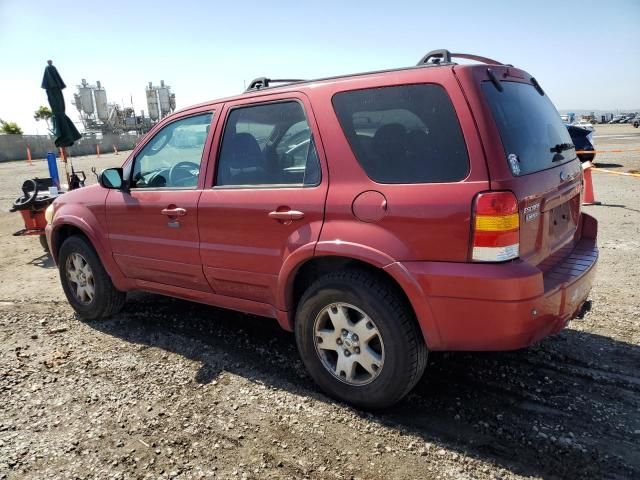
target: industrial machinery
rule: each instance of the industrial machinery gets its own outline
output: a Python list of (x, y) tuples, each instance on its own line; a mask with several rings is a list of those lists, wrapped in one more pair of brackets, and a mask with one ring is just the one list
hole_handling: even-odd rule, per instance
[(149, 116), (154, 123), (162, 119), (174, 111), (176, 107), (175, 98), (175, 94), (170, 92), (172, 87), (165, 85), (164, 79), (160, 81), (160, 86), (154, 86), (150, 81), (146, 90), (146, 96)]
[(145, 116), (143, 111), (137, 117), (133, 108), (123, 107), (115, 103), (108, 103), (106, 91), (99, 80), (95, 85), (88, 84), (86, 79), (82, 79), (81, 84), (77, 86), (78, 91), (74, 96), (74, 103), (80, 115), (86, 133), (92, 134), (99, 133), (114, 133), (133, 132), (144, 133), (150, 129), (152, 125), (151, 119)]

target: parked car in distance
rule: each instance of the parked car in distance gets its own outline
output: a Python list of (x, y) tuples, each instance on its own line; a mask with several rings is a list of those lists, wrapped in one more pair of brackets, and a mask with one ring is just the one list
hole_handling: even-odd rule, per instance
[[(294, 332), (300, 356), (311, 376), (328, 395), (362, 408), (384, 408), (402, 399), (422, 377), (429, 350), (511, 350), (525, 347), (561, 330), (585, 309), (597, 262), (597, 220), (581, 211), (582, 170), (567, 129), (540, 84), (529, 73), (484, 57), (438, 50), (429, 53), (414, 67), (306, 81), (255, 79), (244, 94), (192, 106), (165, 118), (146, 135), (121, 167), (103, 170), (96, 185), (60, 195), (47, 212), (47, 237), (67, 300), (82, 319), (102, 319), (120, 311), (128, 291), (143, 290), (277, 319), (284, 329)], [(452, 60), (458, 56), (477, 63), (458, 65)]]
[(593, 132), (595, 128), (593, 124), (589, 121), (582, 119), (578, 121), (571, 124), (579, 128), (585, 129), (591, 132)]
[(595, 149), (593, 143), (593, 131), (574, 125), (566, 125), (573, 144), (577, 152), (594, 152), (592, 153), (576, 153), (582, 163), (595, 160)]

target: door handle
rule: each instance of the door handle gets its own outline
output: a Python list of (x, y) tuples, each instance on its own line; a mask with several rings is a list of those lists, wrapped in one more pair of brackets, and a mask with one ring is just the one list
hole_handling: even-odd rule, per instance
[(269, 217), (273, 219), (283, 221), (290, 222), (294, 220), (299, 220), (304, 218), (304, 213), (300, 211), (294, 210), (287, 210), (285, 211), (273, 211), (268, 214)]
[(161, 214), (171, 217), (185, 216), (187, 212), (184, 208), (165, 208), (161, 210)]

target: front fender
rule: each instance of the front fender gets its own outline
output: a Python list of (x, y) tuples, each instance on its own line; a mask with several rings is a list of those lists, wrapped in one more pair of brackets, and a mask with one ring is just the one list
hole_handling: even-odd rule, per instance
[(113, 259), (109, 246), (107, 233), (92, 210), (82, 205), (74, 204), (63, 204), (56, 212), (52, 224), (47, 226), (47, 233), (51, 250), (51, 254), (55, 262), (58, 263), (58, 253), (60, 246), (60, 234), (64, 227), (72, 227), (80, 231), (88, 238), (99, 257), (102, 264), (112, 280), (116, 288), (123, 291), (127, 290), (131, 288), (130, 282), (122, 273)]

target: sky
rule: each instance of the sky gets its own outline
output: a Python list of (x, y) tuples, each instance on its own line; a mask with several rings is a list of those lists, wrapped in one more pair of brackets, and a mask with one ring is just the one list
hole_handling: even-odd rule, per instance
[(71, 100), (82, 78), (93, 84), (100, 79), (110, 102), (120, 103), (146, 112), (145, 85), (165, 80), (175, 94), (178, 108), (242, 92), (251, 79), (262, 76), (274, 78), (312, 78), (413, 65), (428, 51), (441, 48), (486, 56), (522, 68), (535, 76), (559, 110), (640, 110), (640, 0), (469, 1), (447, 0), (290, 1), (140, 0), (73, 1), (63, 0), (0, 0), (0, 119), (17, 122), (26, 133), (46, 133), (45, 124), (33, 120), (33, 112), (48, 101), (40, 85), (47, 58), (53, 60), (66, 84), (67, 113), (75, 122), (79, 118)]

